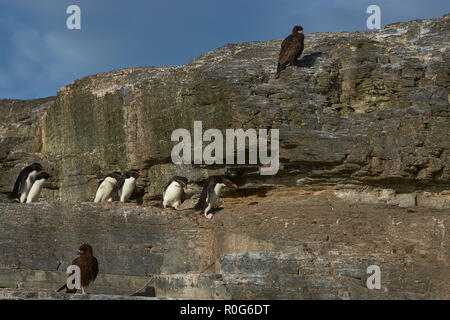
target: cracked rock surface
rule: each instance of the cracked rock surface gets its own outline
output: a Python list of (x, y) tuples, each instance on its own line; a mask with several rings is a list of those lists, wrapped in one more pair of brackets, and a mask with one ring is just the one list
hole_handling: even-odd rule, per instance
[[(270, 191), (266, 197), (250, 196), (244, 199), (227, 198), (212, 220), (190, 210), (175, 211), (129, 204), (111, 204), (99, 205), (83, 203), (77, 205), (50, 203), (27, 205), (0, 204), (0, 287), (23, 291), (54, 291), (65, 282), (65, 270), (76, 255), (76, 250), (81, 243), (87, 242), (92, 245), (100, 267), (99, 278), (86, 290), (90, 294), (130, 296), (137, 293), (160, 298), (224, 299), (450, 299), (449, 236), (448, 209), (417, 208), (413, 210), (391, 205), (349, 204), (335, 197), (332, 192), (300, 192), (293, 187), (282, 191)], [(381, 290), (367, 290), (367, 267), (377, 265), (381, 270)]]
[(434, 206), (450, 207), (447, 192), (450, 184), (449, 125), (450, 15), (439, 18), (394, 24), (378, 31), (307, 34), (305, 40), (305, 50), (296, 67), (288, 67), (277, 80), (273, 79), (280, 44), (279, 40), (227, 45), (202, 55), (185, 66), (169, 67), (139, 67), (102, 73), (77, 80), (59, 90), (57, 97), (30, 101), (1, 100), (0, 155), (2, 164), (0, 191), (4, 200), (20, 170), (33, 160), (38, 159), (58, 174), (46, 186), (44, 198), (48, 200), (91, 201), (99, 178), (110, 171), (137, 168), (145, 170), (145, 178), (140, 180), (140, 201), (148, 202), (160, 198), (164, 184), (173, 174), (182, 174), (199, 184), (207, 178), (206, 166), (176, 166), (171, 163), (170, 153), (175, 143), (170, 141), (172, 131), (181, 127), (192, 131), (194, 120), (202, 121), (204, 130), (215, 127), (224, 133), (227, 128), (279, 129), (281, 168), (275, 177), (261, 177), (254, 166), (232, 168), (239, 186), (249, 189), (259, 189), (263, 186), (296, 186), (304, 188), (332, 186), (339, 189), (362, 191), (371, 188), (390, 189), (397, 193), (429, 192), (441, 198)]
[[(230, 44), (199, 56), (186, 66), (168, 67), (139, 67), (102, 73), (77, 80), (59, 90), (57, 96), (29, 101), (0, 100), (0, 289), (0, 299), (64, 299), (68, 297), (51, 293), (65, 282), (65, 271), (81, 242), (91, 243), (100, 264), (99, 278), (86, 291), (94, 296), (76, 295), (73, 299), (113, 299), (117, 295), (130, 297), (136, 294), (159, 298), (246, 299), (450, 299), (449, 267), (450, 159), (449, 54), (450, 14), (439, 18), (398, 23), (379, 31), (306, 34), (305, 51), (296, 66), (288, 67), (277, 80), (273, 79), (281, 40)], [(225, 208), (217, 210), (211, 222), (189, 209), (196, 197), (184, 203), (182, 211), (164, 210), (151, 205), (160, 202), (162, 188), (172, 175), (183, 175), (193, 182), (191, 188), (198, 193), (210, 170), (221, 166), (188, 165), (176, 166), (171, 162), (171, 133), (178, 128), (192, 129), (195, 120), (202, 121), (204, 131), (211, 128), (225, 129), (280, 129), (280, 170), (276, 176), (261, 176), (256, 165), (229, 166), (239, 190), (223, 194)], [(145, 177), (138, 179), (138, 191), (130, 203), (92, 204), (99, 178), (113, 170), (142, 169)], [(6, 197), (22, 167), (36, 161), (55, 174), (44, 186), (40, 204), (7, 203)], [(366, 285), (367, 269), (372, 264), (381, 268), (381, 290), (369, 290)]]

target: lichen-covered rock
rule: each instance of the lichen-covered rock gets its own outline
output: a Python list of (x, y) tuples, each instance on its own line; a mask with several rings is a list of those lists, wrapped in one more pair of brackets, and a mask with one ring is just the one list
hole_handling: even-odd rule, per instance
[(172, 131), (178, 128), (192, 129), (194, 120), (203, 121), (203, 129), (216, 128), (223, 131), (228, 128), (280, 128), (281, 166), (279, 173), (273, 177), (260, 177), (253, 168), (232, 167), (240, 186), (251, 188), (265, 186), (296, 185), (300, 188), (335, 186), (358, 191), (368, 186), (395, 190), (400, 193), (410, 193), (418, 190), (433, 193), (445, 192), (450, 186), (450, 130), (449, 83), (450, 15), (439, 18), (390, 25), (379, 31), (307, 34), (305, 38), (305, 50), (296, 67), (287, 68), (278, 80), (273, 79), (280, 41), (256, 42), (228, 45), (202, 55), (185, 66), (173, 67), (142, 67), (112, 71), (80, 79), (62, 88), (56, 98), (34, 101), (2, 101), (0, 156), (2, 160), (0, 192), (4, 195), (11, 190), (16, 175), (24, 165), (39, 158), (58, 173), (47, 185), (43, 198), (76, 201), (92, 201), (99, 177), (111, 171), (137, 168), (146, 170), (146, 177), (139, 182), (145, 193), (144, 200), (160, 198), (165, 182), (175, 173), (185, 173), (195, 182), (200, 183), (207, 175), (205, 166), (181, 168), (171, 164), (170, 153), (175, 143), (170, 141)]
[[(53, 292), (65, 282), (67, 276), (65, 270), (75, 256), (80, 244), (87, 242), (93, 246), (94, 254), (99, 262), (99, 277), (86, 289), (89, 294), (100, 294), (130, 296), (134, 294), (161, 297), (192, 299), (450, 299), (450, 233), (448, 221), (449, 209), (405, 208), (389, 205), (349, 204), (333, 196), (332, 191), (304, 193), (293, 188), (280, 191), (269, 191), (267, 197), (250, 196), (243, 199), (225, 198), (224, 208), (216, 212), (212, 221), (190, 210), (178, 211), (147, 207), (134, 204), (79, 204), (41, 203), (28, 205), (12, 204), (0, 204), (0, 287), (18, 291)], [(366, 283), (368, 276), (367, 269), (372, 264), (381, 268), (381, 290), (368, 290)], [(34, 297), (58, 299), (62, 297), (41, 295)]]
[[(48, 167), (49, 162), (42, 153), (42, 123), (48, 108), (55, 101), (53, 96), (48, 98), (27, 101), (11, 100), (0, 100), (0, 197), (0, 201), (4, 202), (8, 193), (12, 191), (16, 179), (19, 173), (25, 166), (37, 161)], [(47, 199), (53, 199), (53, 194), (52, 189), (57, 188), (57, 185), (46, 184), (47, 188)]]
[[(448, 218), (450, 205), (450, 76), (450, 14), (440, 18), (393, 24), (380, 31), (307, 34), (305, 38), (305, 50), (296, 67), (288, 67), (276, 81), (273, 77), (281, 41), (256, 42), (228, 45), (200, 56), (184, 67), (142, 67), (112, 71), (80, 79), (60, 89), (57, 96), (29, 101), (0, 100), (0, 202), (6, 202), (20, 169), (37, 160), (54, 173), (42, 192), (43, 203), (27, 204), (0, 203), (0, 289), (0, 299), (114, 299), (139, 295), (176, 298), (229, 299), (450, 299), (449, 236)], [(147, 206), (159, 202), (163, 187), (172, 175), (184, 175), (196, 184), (190, 187), (197, 195), (210, 170), (222, 171), (224, 166), (189, 165), (177, 166), (171, 162), (170, 153), (176, 142), (170, 141), (172, 131), (179, 128), (192, 129), (195, 120), (202, 121), (203, 129), (276, 128), (280, 130), (280, 170), (276, 176), (260, 176), (256, 165), (228, 166), (240, 190), (225, 193), (225, 209), (219, 210), (211, 222), (192, 210), (174, 211)], [(112, 170), (142, 169), (146, 175), (138, 180), (137, 202), (145, 205), (80, 203), (93, 200), (99, 178)], [(65, 270), (83, 241), (92, 244), (100, 265), (99, 277), (87, 290), (91, 295), (69, 295), (52, 293), (65, 282)], [(382, 290), (370, 290), (366, 288), (367, 266), (380, 265)], [(190, 208), (195, 200), (195, 194), (183, 207)]]
[(24, 291), (4, 290), (0, 290), (0, 300), (4, 299), (11, 300), (168, 300), (165, 298), (133, 297), (113, 295), (100, 295), (78, 294), (53, 293), (42, 291), (43, 292), (35, 291)]

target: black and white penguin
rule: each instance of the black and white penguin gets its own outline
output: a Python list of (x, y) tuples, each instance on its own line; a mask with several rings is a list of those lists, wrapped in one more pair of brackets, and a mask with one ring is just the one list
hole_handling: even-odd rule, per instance
[(234, 189), (238, 189), (238, 186), (230, 181), (226, 176), (222, 175), (223, 176), (212, 176), (208, 178), (204, 185), (199, 199), (197, 203), (193, 209), (198, 210), (204, 211), (205, 217), (211, 219), (213, 215), (209, 213), (216, 203), (219, 197), (223, 187), (226, 187)]
[(121, 173), (119, 172), (115, 172), (108, 174), (105, 178), (100, 181), (98, 187), (94, 201), (95, 203), (104, 202), (112, 202), (114, 193), (116, 190), (118, 181), (119, 181), (121, 177)]
[(12, 193), (8, 196), (10, 200), (11, 199), (19, 199), (20, 203), (25, 203), (27, 199), (28, 194), (35, 180), (35, 179), (39, 172), (45, 169), (38, 163), (34, 163), (22, 170), (19, 175), (15, 183)]
[(187, 177), (178, 176), (174, 176), (169, 180), (168, 184), (164, 187), (163, 194), (163, 207), (167, 209), (167, 206), (171, 206), (177, 210), (179, 210), (179, 206), (183, 203), (186, 198), (185, 194), (184, 189), (187, 189), (188, 181)]
[(139, 177), (143, 175), (142, 173), (137, 170), (134, 169), (127, 172), (123, 175), (121, 177), (117, 185), (117, 189), (115, 193), (114, 200), (119, 201), (125, 203), (123, 202), (129, 201), (128, 200), (135, 190), (136, 186), (136, 182)]
[(37, 202), (39, 198), (40, 193), (42, 189), (42, 187), (45, 181), (51, 177), (51, 174), (50, 174), (46, 172), (40, 172), (36, 177), (34, 182), (29, 192), (27, 197), (26, 202), (27, 203)]

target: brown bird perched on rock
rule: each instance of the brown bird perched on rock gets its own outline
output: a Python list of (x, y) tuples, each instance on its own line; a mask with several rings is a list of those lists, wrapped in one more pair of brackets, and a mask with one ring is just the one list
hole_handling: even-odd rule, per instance
[(304, 39), (303, 30), (302, 26), (295, 26), (292, 31), (292, 32), (288, 37), (284, 39), (282, 43), (278, 61), (277, 72), (275, 76), (276, 80), (278, 78), (282, 70), (284, 70), (289, 64), (294, 66), (297, 60), (303, 52), (304, 46)]
[[(79, 257), (72, 261), (72, 265), (76, 265), (80, 268), (81, 276), (80, 280), (82, 293), (85, 294), (85, 288), (92, 282), (96, 279), (99, 270), (98, 265), (98, 261), (93, 255), (93, 249), (89, 244), (85, 243), (86, 244), (81, 245), (78, 251)], [(57, 290), (58, 292), (66, 288), (66, 293), (77, 293), (77, 288), (69, 289), (66, 284)]]

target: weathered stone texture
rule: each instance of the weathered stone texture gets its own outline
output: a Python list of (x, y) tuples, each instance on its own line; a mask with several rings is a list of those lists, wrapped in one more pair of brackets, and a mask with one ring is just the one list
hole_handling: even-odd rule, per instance
[[(100, 276), (88, 291), (93, 294), (130, 295), (138, 291), (159, 297), (222, 299), (450, 299), (449, 279), (450, 137), (449, 77), (450, 63), (450, 14), (440, 18), (399, 23), (378, 31), (307, 34), (305, 40), (305, 52), (296, 67), (288, 67), (276, 81), (273, 77), (281, 40), (228, 45), (200, 56), (184, 67), (141, 67), (98, 74), (78, 80), (60, 89), (56, 97), (29, 101), (0, 100), (0, 286), (15, 290), (0, 293), (0, 298), (59, 298), (43, 291), (53, 291), (64, 282), (66, 269), (82, 242), (91, 243), (100, 262)], [(174, 166), (169, 155), (175, 143), (170, 141), (172, 130), (180, 128), (192, 129), (195, 120), (202, 121), (204, 129), (259, 128), (280, 130), (280, 172), (274, 176), (260, 176), (256, 165), (230, 166), (240, 190), (229, 193), (224, 208), (210, 222), (189, 210), (178, 212), (147, 206), (160, 200), (163, 185), (174, 174), (184, 175), (194, 182), (193, 190), (198, 192), (210, 169), (222, 169), (218, 166)], [(139, 182), (138, 203), (94, 205), (92, 201), (99, 178), (112, 170), (142, 169), (146, 174)], [(42, 191), (42, 203), (28, 205), (5, 203), (20, 169), (37, 160), (55, 174)], [(382, 290), (368, 290), (365, 284), (367, 267), (372, 264), (380, 265), (382, 272)]]
[[(64, 271), (76, 255), (76, 250), (81, 243), (87, 242), (92, 245), (100, 266), (100, 276), (87, 291), (92, 294), (109, 294), (128, 295), (147, 290), (157, 297), (214, 299), (449, 299), (450, 287), (448, 209), (408, 209), (387, 205), (350, 205), (329, 193), (301, 194), (293, 188), (282, 192), (273, 190), (267, 198), (225, 199), (224, 209), (217, 212), (212, 222), (189, 210), (179, 211), (145, 207), (133, 204), (121, 205), (68, 204), (0, 205), (0, 286), (17, 290), (54, 291), (64, 283), (66, 275)], [(381, 268), (382, 290), (368, 290), (366, 286), (367, 267), (374, 264)]]
[(263, 185), (297, 185), (302, 188), (332, 186), (359, 191), (368, 186), (395, 190), (398, 194), (419, 191), (438, 193), (448, 190), (450, 182), (449, 57), (450, 15), (440, 18), (392, 24), (379, 31), (307, 34), (305, 40), (305, 51), (297, 66), (287, 68), (278, 80), (273, 79), (280, 41), (256, 42), (228, 45), (202, 55), (184, 67), (140, 67), (103, 73), (77, 80), (61, 89), (57, 97), (42, 101), (20, 102), (2, 101), (0, 105), (8, 116), (2, 118), (1, 143), (2, 175), (0, 193), (7, 194), (19, 170), (33, 160), (41, 159), (58, 173), (43, 194), (44, 198), (74, 201), (92, 201), (99, 177), (113, 170), (125, 170), (132, 167), (146, 170), (146, 178), (140, 181), (145, 201), (160, 198), (162, 186), (174, 172), (185, 171), (194, 182), (200, 183), (208, 175), (204, 167), (178, 168), (171, 163), (170, 152), (175, 143), (170, 141), (172, 130), (179, 128), (192, 129), (194, 120), (202, 120), (204, 130), (211, 128), (280, 128), (281, 168), (277, 176), (263, 179), (251, 169), (235, 168), (236, 178), (242, 187), (257, 188)]
[(31, 292), (7, 290), (0, 290), (0, 299), (15, 300), (161, 300), (157, 298), (141, 297), (132, 297), (112, 295), (93, 295), (73, 294), (42, 292), (37, 291)]

